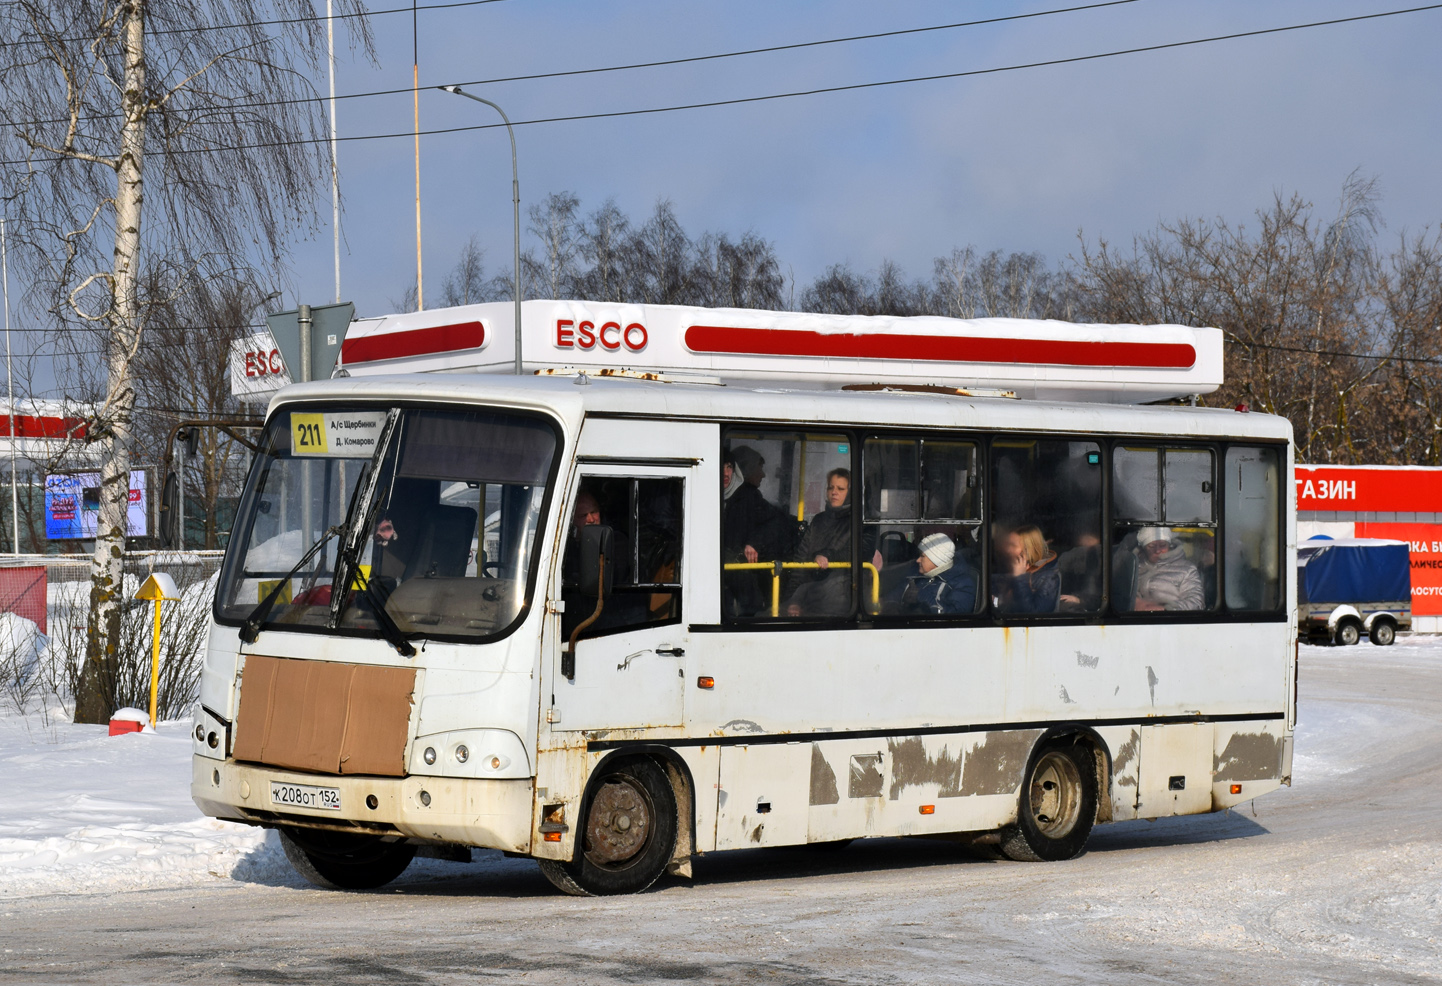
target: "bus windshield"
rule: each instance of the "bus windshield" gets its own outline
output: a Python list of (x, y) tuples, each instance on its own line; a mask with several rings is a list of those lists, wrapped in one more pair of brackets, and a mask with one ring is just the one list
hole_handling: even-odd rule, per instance
[[(525, 609), (533, 579), (536, 539), (557, 448), (556, 430), (541, 416), (486, 409), (310, 408), (282, 411), (271, 419), (251, 474), (217, 596), (216, 617), (227, 623), (251, 619), (279, 629), (345, 630), (376, 634), (389, 622), (406, 635), (469, 640), (491, 637), (507, 630)], [(352, 545), (354, 557), (344, 558), (345, 545)], [(381, 607), (390, 619), (377, 618)]]

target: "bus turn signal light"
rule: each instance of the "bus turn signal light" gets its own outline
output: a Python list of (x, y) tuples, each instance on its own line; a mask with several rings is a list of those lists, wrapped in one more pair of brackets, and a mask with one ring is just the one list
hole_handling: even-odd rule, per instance
[(542, 834), (545, 842), (562, 842), (562, 832), (547, 832)]
[(697, 680), (697, 688), (709, 690), (714, 688), (715, 682), (713, 677), (709, 676), (700, 676)]
[(921, 815), (930, 815), (935, 813), (935, 806), (928, 804), (929, 805), (921, 805), (919, 809)]
[(1242, 785), (1233, 783), (1230, 787), (1230, 793), (1233, 795), (1238, 795), (1242, 793)]

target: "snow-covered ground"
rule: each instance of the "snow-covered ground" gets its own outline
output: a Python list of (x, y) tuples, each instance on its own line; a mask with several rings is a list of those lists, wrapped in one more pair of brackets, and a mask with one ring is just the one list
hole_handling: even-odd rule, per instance
[(1082, 859), (1062, 864), (993, 863), (942, 843), (898, 839), (859, 843), (842, 853), (767, 849), (709, 855), (697, 861), (695, 882), (668, 881), (642, 897), (581, 901), (556, 895), (530, 862), (481, 852), (469, 867), (423, 859), (381, 894), (313, 892), (294, 875), (274, 841), (259, 830), (202, 819), (190, 803), (188, 722), (163, 723), (159, 732), (109, 738), (103, 729), (32, 716), (0, 718), (0, 972), (87, 983), (116, 981), (112, 949), (123, 950), (132, 979), (236, 982), (350, 979), (421, 982), (473, 981), (477, 972), (547, 983), (604, 981), (799, 982), (1143, 982), (1408, 983), (1442, 981), (1442, 733), (1442, 639), (1418, 637), (1387, 647), (1303, 648), (1294, 785), (1229, 813), (1102, 826)]
[[(106, 727), (67, 722), (63, 709), (0, 717), (0, 897), (173, 887), (223, 880), (300, 884), (273, 835), (256, 828), (201, 817), (189, 796), (191, 749), (188, 721), (162, 722), (157, 730), (110, 737)], [(1298, 787), (1357, 770), (1370, 761), (1371, 750), (1414, 714), (1377, 704), (1315, 698), (1305, 704), (1298, 724), (1294, 770)], [(1442, 669), (1442, 638), (1403, 638), (1387, 652), (1363, 644), (1348, 650), (1304, 647), (1303, 675), (1317, 662), (1417, 663)], [(455, 863), (416, 861), (407, 878), (461, 875)]]

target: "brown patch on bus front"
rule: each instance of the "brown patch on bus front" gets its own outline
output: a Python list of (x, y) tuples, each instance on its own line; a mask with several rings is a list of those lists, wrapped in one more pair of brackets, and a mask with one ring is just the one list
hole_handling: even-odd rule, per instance
[(810, 773), (810, 805), (833, 805), (839, 803), (839, 791), (834, 771), (823, 755), (818, 744), (813, 742)]
[(888, 741), (892, 765), (892, 779), (889, 790), (889, 800), (898, 800), (901, 793), (907, 786), (939, 785), (938, 798), (958, 797), (960, 793), (962, 763), (960, 758), (951, 756), (949, 749), (944, 748), (936, 758), (929, 757), (921, 737), (911, 737), (906, 739)]
[(404, 752), (415, 681), (415, 670), (251, 655), (242, 673), (241, 702), (236, 720), (235, 759), (298, 770), (332, 774), (405, 775)]
[(1277, 778), (1280, 772), (1284, 741), (1282, 737), (1264, 733), (1234, 733), (1222, 753), (1214, 757), (1214, 782), (1234, 782)]
[(1033, 730), (999, 731), (983, 734), (984, 738), (964, 756), (960, 794), (964, 796), (1011, 794), (1019, 787), (1032, 749), (1041, 731)]

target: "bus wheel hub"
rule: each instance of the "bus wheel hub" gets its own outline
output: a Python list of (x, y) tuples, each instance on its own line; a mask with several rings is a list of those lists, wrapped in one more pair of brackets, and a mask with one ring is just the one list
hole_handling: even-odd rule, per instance
[(604, 784), (596, 793), (592, 803), (588, 827), (588, 857), (601, 864), (623, 862), (635, 856), (645, 846), (650, 827), (650, 813), (644, 794), (627, 781), (618, 779)]

